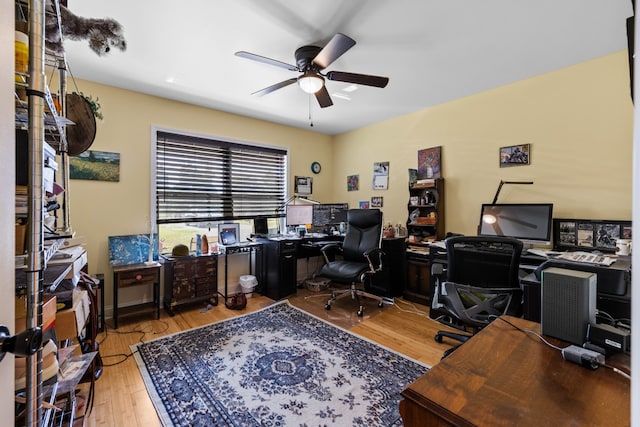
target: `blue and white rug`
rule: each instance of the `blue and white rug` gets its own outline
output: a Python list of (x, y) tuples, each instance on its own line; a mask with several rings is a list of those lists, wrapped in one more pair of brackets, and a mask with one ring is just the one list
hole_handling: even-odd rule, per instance
[(148, 391), (164, 426), (402, 426), (398, 407), (403, 389), (429, 369), (425, 366), (339, 328), (296, 308), (285, 301), (255, 312), (133, 346), (133, 350)]

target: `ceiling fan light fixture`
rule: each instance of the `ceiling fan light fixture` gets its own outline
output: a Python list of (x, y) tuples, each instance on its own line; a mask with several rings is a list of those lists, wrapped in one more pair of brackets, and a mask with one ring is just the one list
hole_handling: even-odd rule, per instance
[(303, 75), (298, 78), (298, 84), (301, 89), (308, 94), (312, 94), (318, 92), (324, 85), (324, 80), (322, 77), (311, 71), (306, 71)]

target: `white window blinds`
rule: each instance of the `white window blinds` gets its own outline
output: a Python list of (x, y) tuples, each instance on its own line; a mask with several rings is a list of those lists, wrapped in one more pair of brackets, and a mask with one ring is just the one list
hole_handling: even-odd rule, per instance
[(158, 131), (156, 151), (156, 191), (157, 223), (161, 224), (210, 220), (213, 221), (278, 216), (276, 209), (284, 203), (286, 176), (286, 150), (269, 148)]

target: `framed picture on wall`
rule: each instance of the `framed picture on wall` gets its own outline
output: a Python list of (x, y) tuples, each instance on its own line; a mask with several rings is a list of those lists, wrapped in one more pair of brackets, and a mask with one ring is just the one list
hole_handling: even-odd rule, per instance
[(441, 177), (441, 146), (418, 150), (418, 160), (417, 179), (433, 179)]
[(524, 144), (520, 145), (516, 145), (503, 147), (500, 148), (499, 157), (499, 161), (500, 167), (522, 166), (530, 164), (530, 144)]
[(359, 175), (349, 175), (351, 176), (347, 176), (347, 190), (350, 191), (358, 191), (359, 189)]
[(377, 197), (377, 196), (371, 198), (371, 207), (376, 208), (383, 207), (383, 197)]
[(98, 151), (92, 150), (88, 150), (80, 154), (69, 158), (69, 171), (70, 179), (106, 181), (115, 182), (119, 182), (120, 162), (120, 153)]

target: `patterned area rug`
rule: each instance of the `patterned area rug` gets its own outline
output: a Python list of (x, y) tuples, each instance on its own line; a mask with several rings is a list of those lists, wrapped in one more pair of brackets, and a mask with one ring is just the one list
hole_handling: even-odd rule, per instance
[(172, 426), (402, 426), (398, 408), (401, 390), (427, 371), (427, 367), (310, 315), (284, 301), (262, 310), (148, 342), (132, 346), (143, 378), (163, 425)]

